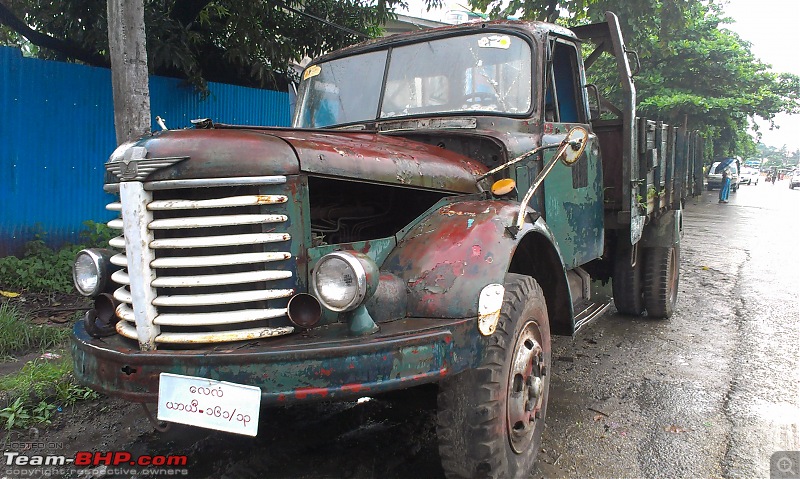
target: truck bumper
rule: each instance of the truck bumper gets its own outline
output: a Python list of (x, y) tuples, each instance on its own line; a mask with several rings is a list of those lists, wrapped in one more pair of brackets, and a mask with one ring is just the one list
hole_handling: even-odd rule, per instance
[(345, 324), (335, 324), (279, 338), (212, 346), (203, 349), (140, 351), (137, 344), (120, 336), (96, 339), (88, 335), (81, 321), (75, 325), (71, 344), (75, 374), (80, 382), (102, 393), (136, 402), (157, 402), (160, 373), (180, 374), (261, 387), (263, 405), (281, 405), (305, 401), (351, 399), (437, 381), (476, 365), (483, 350), (483, 339), (478, 332), (475, 318), (455, 320), (429, 319), (407, 319), (381, 324), (381, 331), (370, 336), (348, 337)]

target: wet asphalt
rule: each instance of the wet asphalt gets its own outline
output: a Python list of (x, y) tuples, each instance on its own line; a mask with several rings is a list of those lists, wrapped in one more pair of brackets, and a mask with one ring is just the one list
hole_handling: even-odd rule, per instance
[(668, 320), (624, 317), (614, 311), (580, 331), (574, 338), (556, 338), (553, 347), (553, 373), (546, 431), (536, 476), (552, 478), (678, 478), (770, 478), (770, 456), (779, 451), (800, 449), (800, 189), (789, 190), (787, 180), (771, 184), (760, 181), (758, 185), (743, 185), (727, 204), (719, 204), (716, 190), (686, 202), (678, 303), (674, 316)]

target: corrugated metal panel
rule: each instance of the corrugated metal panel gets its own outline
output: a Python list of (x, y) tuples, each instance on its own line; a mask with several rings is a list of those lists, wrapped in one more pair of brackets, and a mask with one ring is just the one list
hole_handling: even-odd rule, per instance
[[(77, 241), (84, 220), (104, 222), (113, 216), (103, 208), (110, 198), (102, 191), (103, 165), (115, 146), (110, 70), (65, 63), (23, 58), (17, 49), (0, 46), (0, 256), (20, 253), (23, 245), (39, 232), (45, 233), (48, 243), (55, 245), (68, 241)], [(191, 119), (208, 117), (216, 122), (260, 125), (285, 126), (290, 123), (289, 94), (214, 83), (209, 85), (210, 94), (205, 100), (179, 80), (152, 76), (151, 81), (151, 117), (162, 116), (170, 128), (189, 127)], [(153, 129), (159, 128), (153, 121)]]

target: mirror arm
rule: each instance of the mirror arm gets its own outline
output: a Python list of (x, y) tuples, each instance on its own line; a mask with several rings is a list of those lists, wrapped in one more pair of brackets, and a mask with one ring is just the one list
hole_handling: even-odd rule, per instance
[(566, 140), (558, 145), (559, 149), (549, 162), (537, 176), (534, 182), (528, 190), (520, 203), (520, 207), (514, 225), (515, 230), (518, 231), (522, 228), (527, 207), (535, 192), (552, 170), (555, 165), (565, 153), (568, 147), (580, 148), (580, 141), (566, 141)]
[(540, 146), (515, 158), (508, 162), (498, 166), (481, 175), (476, 178), (476, 182), (481, 180), (519, 162), (544, 150), (549, 149), (556, 148), (562, 146), (563, 142), (562, 143), (558, 143)]

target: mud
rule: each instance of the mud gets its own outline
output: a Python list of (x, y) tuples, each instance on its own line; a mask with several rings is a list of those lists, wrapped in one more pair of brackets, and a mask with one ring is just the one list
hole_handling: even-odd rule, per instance
[[(612, 312), (581, 330), (574, 338), (554, 337), (553, 373), (546, 429), (539, 462), (531, 477), (563, 478), (606, 477), (770, 477), (770, 456), (777, 451), (800, 449), (800, 280), (797, 273), (800, 257), (798, 218), (800, 214), (800, 190), (789, 190), (787, 182), (742, 186), (728, 204), (717, 204), (715, 191), (686, 204), (681, 255), (681, 276), (677, 309), (670, 321), (625, 317)], [(435, 423), (435, 390), (430, 388), (413, 395), (378, 398), (358, 403), (322, 404), (263, 411), (257, 439), (176, 426), (166, 433), (155, 432), (137, 406), (110, 399), (85, 403), (61, 413), (50, 428), (11, 433), (4, 447), (45, 440), (63, 448), (46, 452), (71, 454), (79, 450), (126, 450), (134, 454), (186, 454), (192, 478), (443, 478), (436, 448)]]

